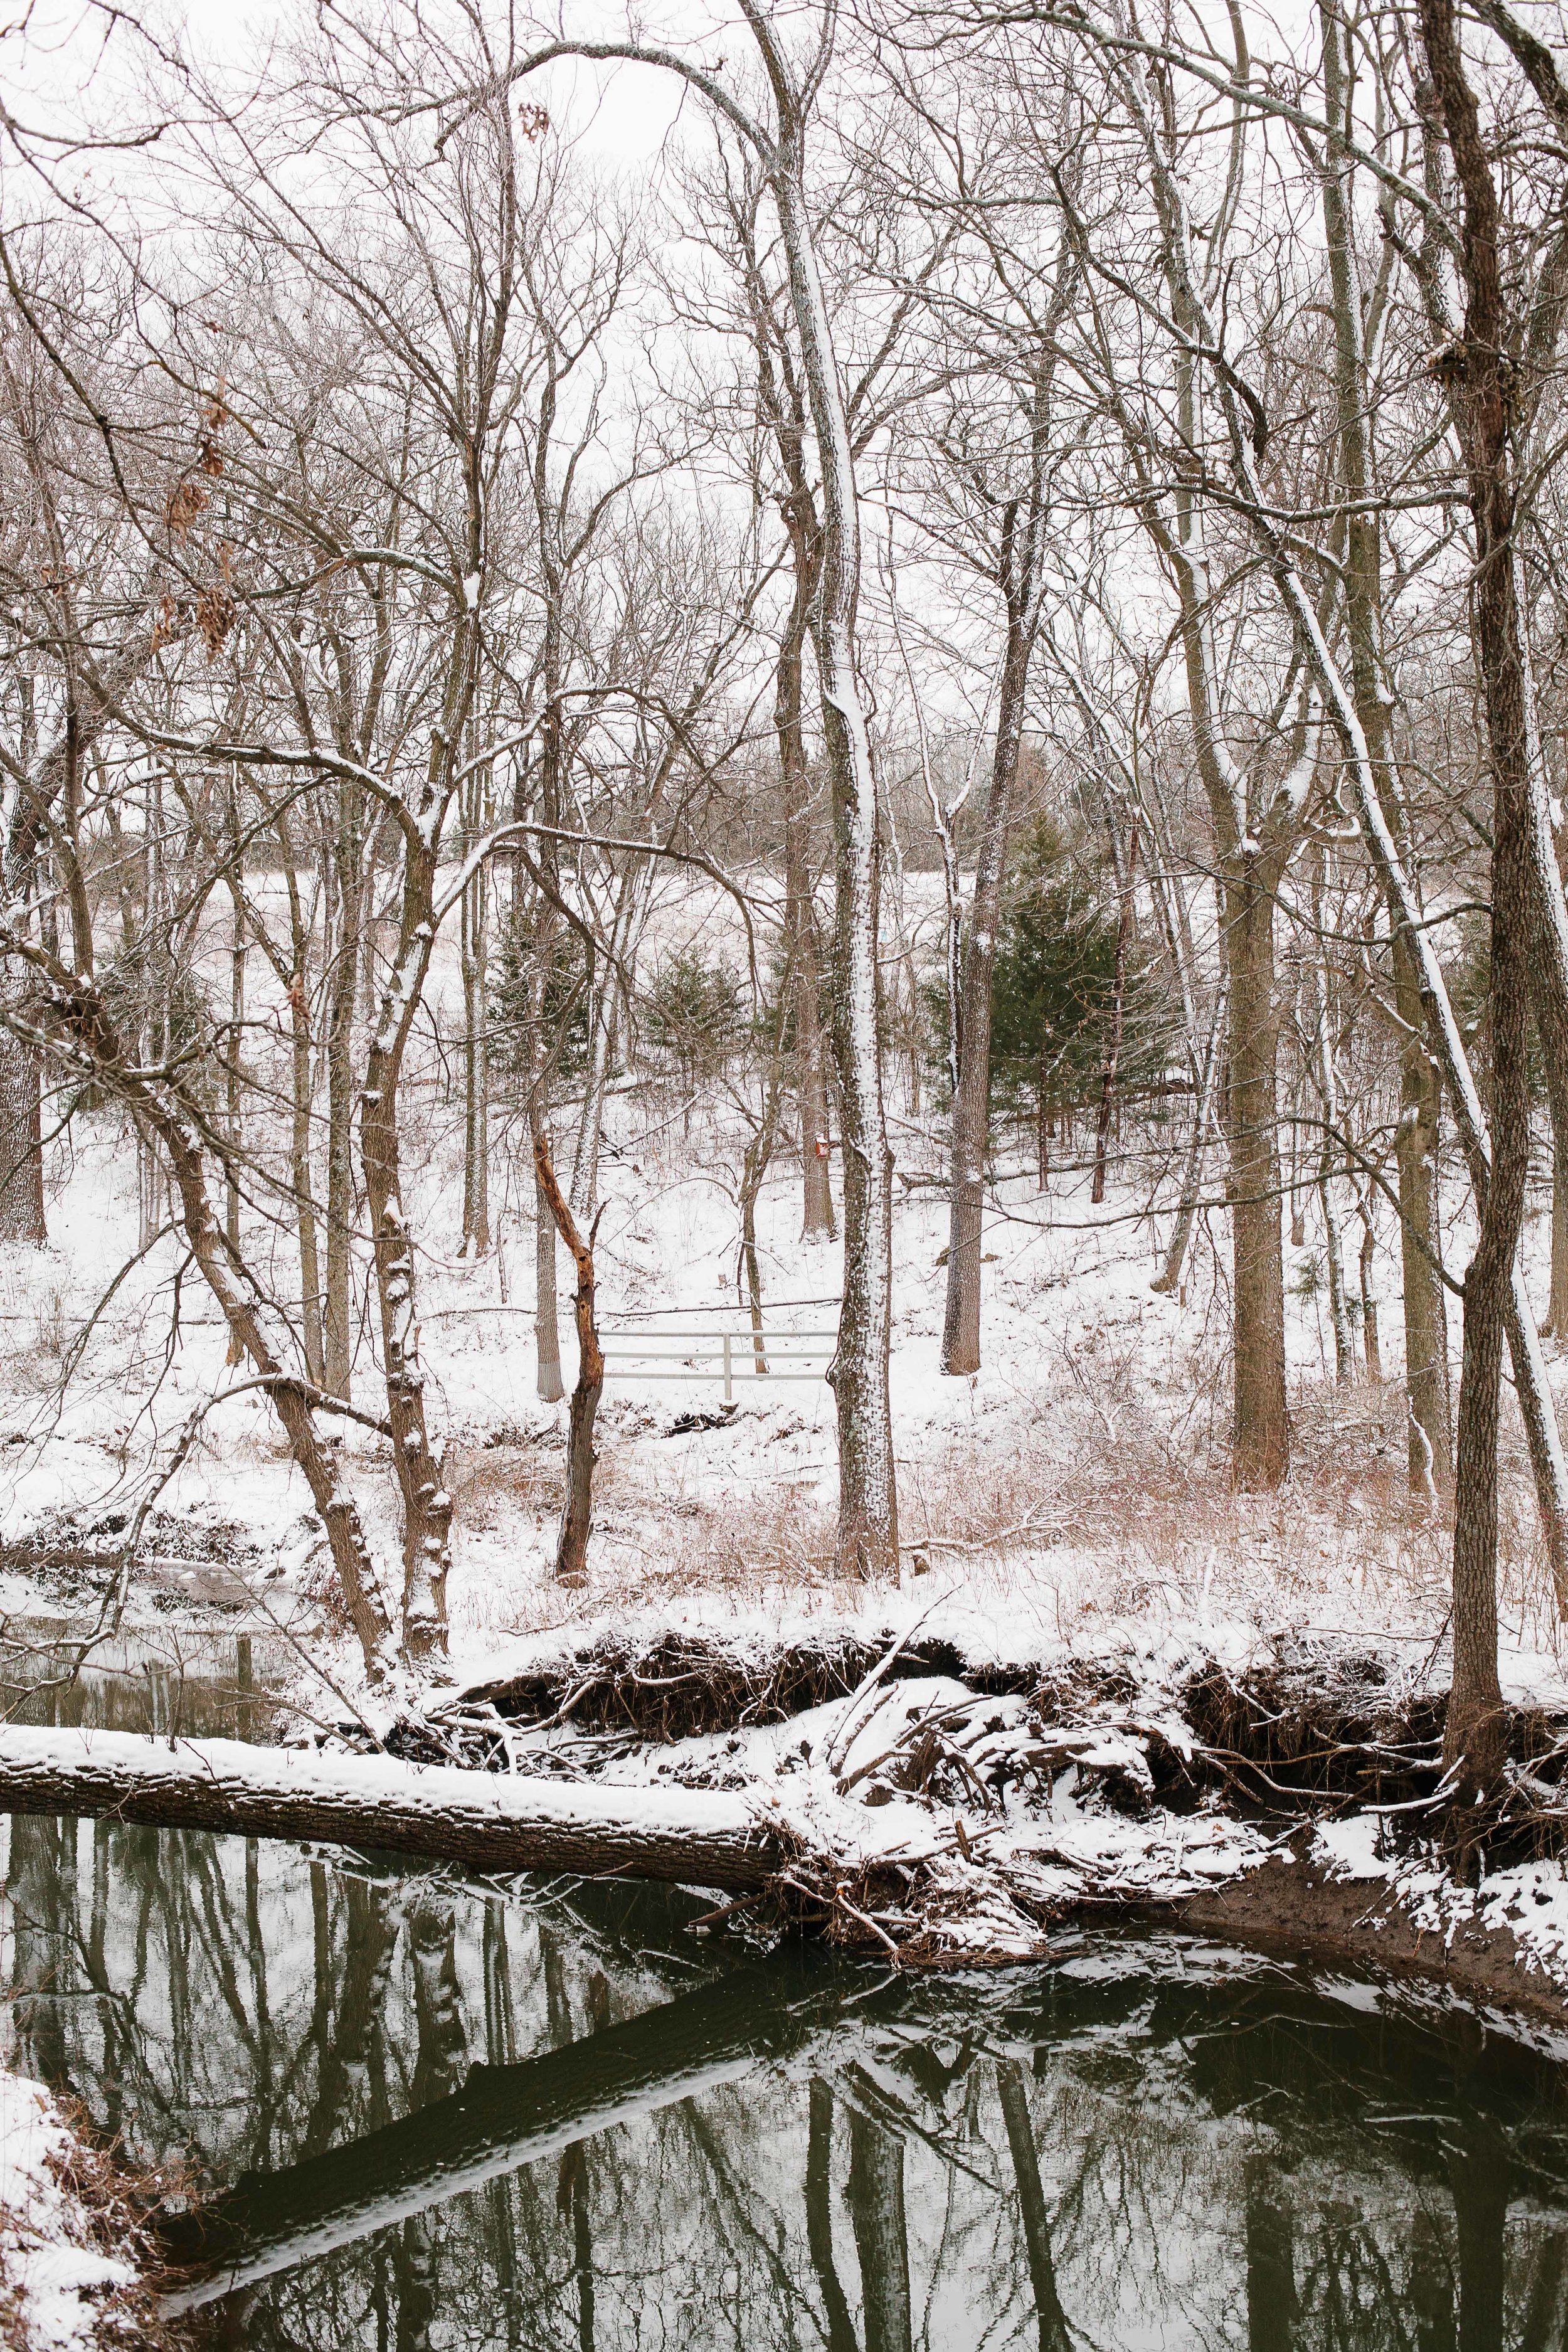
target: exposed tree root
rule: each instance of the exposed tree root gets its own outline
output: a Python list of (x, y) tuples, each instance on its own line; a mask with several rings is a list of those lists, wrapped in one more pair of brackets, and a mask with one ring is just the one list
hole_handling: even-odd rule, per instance
[[(979, 1696), (1024, 1696), (1047, 1729), (1117, 1725), (1143, 1738), (1156, 1798), (1177, 1807), (1217, 1790), (1251, 1807), (1296, 1813), (1353, 1802), (1386, 1806), (1421, 1801), (1438, 1788), (1447, 1690), (1426, 1672), (1393, 1666), (1369, 1644), (1324, 1639), (1281, 1641), (1268, 1659), (1238, 1674), (1211, 1659), (1180, 1685), (1173, 1723), (1168, 1692), (1156, 1696), (1122, 1664), (1079, 1660), (1042, 1670), (976, 1664), (948, 1641), (912, 1638), (886, 1669), (889, 1681), (948, 1675)], [(608, 1637), (550, 1667), (470, 1687), (417, 1721), (400, 1724), (387, 1744), (395, 1754), (508, 1769), (507, 1729), (540, 1731), (562, 1727), (667, 1743), (785, 1721), (854, 1690), (894, 1641), (828, 1631), (817, 1639), (744, 1651), (707, 1636), (666, 1633), (641, 1645)], [(1568, 1720), (1539, 1708), (1509, 1711), (1507, 1748), (1543, 1804), (1555, 1801), (1568, 1764)]]
[[(1380, 1852), (1431, 1856), (1449, 1811), (1439, 1760), (1444, 1696), (1425, 1672), (1392, 1672), (1364, 1645), (1281, 1644), (1243, 1672), (1207, 1660), (1178, 1685), (1142, 1682), (1134, 1663), (1072, 1661), (1026, 1675), (973, 1672), (949, 1645), (843, 1638), (740, 1654), (700, 1637), (670, 1634), (641, 1649), (605, 1642), (535, 1675), (467, 1692), (397, 1726), (382, 1757), (342, 1753), (367, 1738), (363, 1730), (313, 1755), (195, 1740), (170, 1746), (107, 1735), (0, 1731), (0, 1803), (395, 1850), (489, 1873), (531, 1869), (661, 1877), (721, 1889), (732, 1897), (701, 1925), (766, 1934), (805, 1933), (908, 1967), (970, 1966), (1040, 1957), (1059, 1923), (1082, 1909), (1186, 1903), (1219, 1879), (1243, 1880), (1300, 1825), (1376, 1808)], [(1500, 1803), (1469, 1829), (1478, 1872), (1568, 1851), (1568, 1725), (1534, 1709), (1510, 1717), (1510, 1769)], [(815, 1710), (805, 1738), (747, 1745), (743, 1735)]]
[[(475, 1688), (399, 1736), (407, 1751), (502, 1769), (539, 1769), (533, 1740), (550, 1736), (553, 1768), (575, 1778), (639, 1741), (669, 1744), (782, 1722), (846, 1696), (881, 1668), (887, 1684), (945, 1675), (976, 1696), (1006, 1698), (1018, 1720), (979, 1774), (971, 1757), (972, 1727), (931, 1717), (887, 1754), (837, 1780), (838, 1792), (875, 1804), (900, 1794), (954, 1809), (963, 1864), (972, 1860), (963, 1822), (1031, 1791), (1045, 1798), (1069, 1766), (1091, 1772), (1098, 1803), (1134, 1819), (1220, 1811), (1280, 1836), (1294, 1823), (1376, 1807), (1394, 1847), (1442, 1839), (1450, 1811), (1440, 1761), (1447, 1694), (1429, 1660), (1393, 1665), (1368, 1643), (1288, 1637), (1243, 1671), (1210, 1658), (1173, 1688), (1151, 1689), (1131, 1663), (1077, 1659), (1033, 1672), (974, 1666), (948, 1642), (826, 1633), (819, 1640), (740, 1650), (703, 1634), (665, 1633), (642, 1645), (607, 1639), (539, 1673)], [(1076, 1899), (1040, 1900), (1026, 1874), (933, 1865), (851, 1873), (827, 1857), (799, 1857), (773, 1885), (742, 1899), (727, 1924), (797, 1927), (911, 1965), (970, 1964), (984, 1956), (984, 1939), (964, 1917), (1002, 1895), (1010, 1932), (998, 1932), (997, 1956), (1014, 1958), (1032, 1927), (1041, 1944)], [(1568, 1851), (1568, 1721), (1532, 1707), (1510, 1711), (1508, 1784), (1483, 1820), (1466, 1814), (1467, 1848), (1473, 1871)]]
[[(642, 1644), (607, 1636), (558, 1665), (471, 1686), (432, 1718), (438, 1742), (469, 1713), (536, 1727), (569, 1720), (585, 1729), (631, 1732), (642, 1738), (669, 1741), (784, 1721), (852, 1691), (876, 1665), (893, 1640), (828, 1630), (816, 1639), (750, 1653), (701, 1635), (665, 1633)], [(1009, 1673), (973, 1667), (951, 1643), (927, 1639), (909, 1642), (888, 1671), (896, 1679), (949, 1674), (982, 1694), (1027, 1693), (1037, 1677), (1024, 1670)], [(411, 1726), (401, 1735), (412, 1743), (420, 1734)]]

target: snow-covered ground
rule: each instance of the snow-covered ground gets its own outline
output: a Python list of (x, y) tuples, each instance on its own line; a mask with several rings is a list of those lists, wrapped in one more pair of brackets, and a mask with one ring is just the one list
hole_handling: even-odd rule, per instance
[[(1222, 1220), (1195, 1237), (1181, 1298), (1151, 1290), (1168, 1220), (1125, 1184), (1093, 1210), (1085, 1175), (1006, 1181), (987, 1228), (983, 1371), (944, 1380), (938, 1368), (946, 1227), (930, 1139), (906, 1130), (895, 1239), (897, 1286), (891, 1380), (906, 1587), (981, 1620), (1002, 1652), (1103, 1640), (1131, 1621), (1151, 1639), (1202, 1622), (1335, 1627), (1421, 1643), (1439, 1637), (1446, 1607), (1447, 1545), (1441, 1526), (1407, 1495), (1395, 1262), (1384, 1248), (1381, 1320), (1388, 1381), (1334, 1388), (1321, 1300), (1299, 1295), (1318, 1251), (1287, 1253), (1296, 1466), (1278, 1495), (1235, 1496), (1227, 1472), (1227, 1300)], [(503, 1212), (500, 1253), (471, 1265), (452, 1255), (450, 1146), (435, 1144), (414, 1176), (425, 1362), (457, 1507), (451, 1608), (458, 1671), (486, 1674), (515, 1635), (629, 1611), (735, 1624), (815, 1611), (883, 1618), (894, 1596), (835, 1590), (829, 1569), (837, 1476), (831, 1395), (822, 1380), (751, 1380), (735, 1290), (734, 1138), (700, 1122), (695, 1134), (626, 1144), (604, 1164), (600, 1315), (624, 1349), (691, 1332), (735, 1334), (735, 1405), (725, 1414), (717, 1381), (656, 1381), (624, 1353), (614, 1362), (601, 1416), (591, 1583), (565, 1595), (550, 1580), (565, 1414), (533, 1395), (531, 1229)], [(107, 1136), (83, 1144), (52, 1208), (53, 1245), (0, 1255), (0, 1538), (9, 1543), (70, 1517), (79, 1536), (109, 1547), (195, 1403), (226, 1385), (216, 1314), (187, 1270), (169, 1340), (178, 1252), (169, 1241), (126, 1277), (94, 1325), (62, 1398), (58, 1381), (111, 1274), (134, 1249), (130, 1155)], [(252, 1390), (216, 1408), (143, 1540), (143, 1552), (237, 1559), (258, 1591), (310, 1589), (320, 1538), (266, 1402)], [(798, 1178), (786, 1161), (768, 1182), (760, 1217), (770, 1328), (825, 1332), (834, 1322), (839, 1252), (798, 1241)], [(1515, 1675), (1555, 1674), (1555, 1623), (1540, 1557), (1521, 1442), (1512, 1432), (1506, 1481), (1503, 1612)], [(342, 1454), (384, 1559), (397, 1556), (383, 1441), (349, 1425)], [(361, 1336), (360, 1393), (375, 1403), (374, 1342)], [(496, 1191), (522, 1185), (500, 1151)], [(286, 1239), (275, 1263), (280, 1289), (292, 1278)], [(829, 1341), (796, 1352), (819, 1370)], [(674, 1433), (682, 1414), (717, 1424)]]
[[(1277, 1494), (1237, 1496), (1229, 1484), (1226, 1242), (1223, 1216), (1201, 1217), (1179, 1295), (1152, 1292), (1170, 1216), (1143, 1150), (1094, 1208), (1086, 1170), (1003, 1175), (987, 1221), (983, 1371), (958, 1381), (939, 1372), (946, 1233), (939, 1131), (911, 1116), (898, 1080), (892, 1395), (903, 1557), (898, 1585), (845, 1586), (831, 1570), (837, 1482), (832, 1398), (823, 1380), (752, 1379), (737, 1289), (739, 1122), (629, 1097), (611, 1106), (598, 1249), (601, 1321), (617, 1347), (601, 1414), (589, 1583), (565, 1592), (551, 1579), (566, 1412), (534, 1396), (531, 1176), (516, 1138), (499, 1130), (491, 1179), (500, 1246), (476, 1264), (458, 1256), (454, 1107), (416, 1094), (406, 1155), (429, 1403), (455, 1500), (452, 1664), (459, 1685), (542, 1669), (610, 1636), (627, 1643), (699, 1633), (750, 1655), (834, 1631), (882, 1648), (916, 1630), (976, 1667), (1058, 1677), (1080, 1664), (1131, 1693), (1103, 1735), (1136, 1745), (1206, 1662), (1241, 1675), (1287, 1644), (1332, 1640), (1374, 1650), (1397, 1683), (1443, 1685), (1449, 1543), (1437, 1514), (1408, 1495), (1395, 1244), (1385, 1232), (1378, 1259), (1384, 1380), (1335, 1386), (1316, 1229), (1286, 1256), (1294, 1468)], [(132, 1156), (108, 1124), (84, 1120), (53, 1191), (51, 1247), (0, 1254), (0, 1540), (110, 1552), (194, 1406), (225, 1388), (224, 1330), (171, 1239), (107, 1287), (135, 1251)], [(819, 1844), (868, 1864), (900, 1844), (963, 1882), (976, 1839), (1026, 1908), (983, 1923), (994, 1944), (1020, 1948), (1076, 1889), (1174, 1893), (1247, 1866), (1269, 1842), (1214, 1812), (1131, 1820), (1060, 1758), (1047, 1806), (1008, 1798), (1002, 1822), (958, 1803), (911, 1805), (799, 1754), (814, 1731), (805, 1719), (746, 1739), (727, 1768)], [(144, 1533), (132, 1612), (210, 1621), (240, 1576), (248, 1615), (292, 1622), (342, 1687), (354, 1667), (343, 1631), (318, 1605), (325, 1588), (322, 1538), (264, 1399), (250, 1390), (216, 1407)], [(1510, 1411), (1503, 1496), (1503, 1667), (1508, 1696), (1568, 1712), (1568, 1691), (1522, 1444)], [(799, 1241), (799, 1171), (781, 1153), (758, 1215), (770, 1332), (819, 1335), (835, 1321), (839, 1251)], [(399, 1551), (384, 1441), (344, 1423), (340, 1455), (391, 1585)], [(690, 1741), (612, 1769), (724, 1786), (724, 1765)], [(714, 1348), (734, 1334), (732, 1406), (715, 1380), (653, 1381), (682, 1346)], [(28, 1573), (26, 1549), (12, 1551), (0, 1607), (68, 1612), (74, 1589)], [(255, 1240), (284, 1296), (297, 1282), (288, 1234)], [(377, 1402), (374, 1331), (362, 1328), (356, 1376), (363, 1402)], [(1531, 1278), (1543, 1295), (1547, 1222), (1530, 1227)], [(1568, 1931), (1534, 1941), (1568, 1981)], [(819, 1371), (831, 1342), (810, 1337), (794, 1353)], [(1023, 1754), (1039, 1724), (1010, 1727)], [(302, 1672), (301, 1708), (321, 1706)]]

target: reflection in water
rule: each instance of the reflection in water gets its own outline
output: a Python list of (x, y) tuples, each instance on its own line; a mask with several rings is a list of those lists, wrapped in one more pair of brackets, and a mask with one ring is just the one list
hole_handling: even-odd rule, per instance
[[(273, 1843), (26, 1817), (0, 1826), (0, 1948), (12, 2063), (68, 2092), (137, 2159), (182, 2164), (206, 2203), (168, 2223), (171, 2254), (197, 2265), (213, 2343), (286, 2352), (455, 2349), (879, 2352), (1244, 2347), (1249, 2352), (1552, 2352), (1568, 2346), (1568, 2076), (1463, 2019), (1435, 2025), (1353, 1987), (1329, 2000), (1271, 1965), (1166, 1937), (1086, 1942), (1058, 1968), (940, 1982), (886, 1981), (803, 1951), (759, 1963), (683, 1935), (700, 1900), (626, 1886), (485, 1894), (436, 1873), (334, 1863)], [(264, 1738), (274, 1662), (231, 1635), (26, 1698), (24, 1719)], [(3, 1678), (46, 1681), (42, 1650)]]
[(139, 2158), (184, 2161), (214, 2199), (200, 2226), (171, 2221), (174, 2249), (239, 2284), (209, 2306), (214, 2342), (259, 2347), (730, 2347), (894, 2352), (940, 2347), (1237, 2347), (1251, 2352), (1546, 2352), (1563, 2344), (1568, 2305), (1568, 2096), (1552, 2065), (1462, 2021), (1434, 2027), (1367, 1999), (1323, 2000), (1275, 1967), (1163, 1938), (1088, 1944), (1057, 1969), (938, 1983), (887, 1981), (803, 1952), (761, 1965), (682, 1937), (687, 1897), (622, 1887), (488, 1896), (429, 1874), (353, 1872), (282, 1846), (58, 1820), (16, 1819), (3, 1859), (13, 2063), (71, 2092)]
[(84, 1664), (66, 1621), (10, 1615), (0, 1636), (0, 1717), (16, 1723), (261, 1740), (272, 1737), (277, 1706), (268, 1691), (288, 1680), (296, 1659), (289, 1643), (277, 1633), (193, 1627), (175, 1618), (163, 1626), (142, 1626), (95, 1645)]

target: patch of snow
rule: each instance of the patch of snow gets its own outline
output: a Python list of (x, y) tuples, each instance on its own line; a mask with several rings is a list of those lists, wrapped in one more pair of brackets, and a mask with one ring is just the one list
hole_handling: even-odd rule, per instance
[(1381, 1851), (1384, 1823), (1377, 1814), (1359, 1814), (1318, 1825), (1313, 1841), (1313, 1856), (1333, 1879), (1352, 1881), (1387, 1879), (1394, 1874), (1395, 1862)]

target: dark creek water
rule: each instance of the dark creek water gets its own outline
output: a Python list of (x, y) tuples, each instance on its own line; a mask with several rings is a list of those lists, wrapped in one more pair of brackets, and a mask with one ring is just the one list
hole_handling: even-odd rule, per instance
[[(168, 2223), (171, 2252), (202, 2269), (195, 2298), (212, 2343), (261, 2347), (501, 2347), (878, 2352), (1239, 2347), (1249, 2352), (1543, 2352), (1568, 2343), (1568, 2072), (1505, 2037), (1363, 1986), (1316, 1989), (1291, 1969), (1169, 1936), (1080, 1939), (1056, 1968), (934, 1981), (889, 1979), (805, 1950), (762, 1962), (685, 1931), (703, 1899), (620, 1885), (482, 1888), (247, 1842), (62, 1820), (13, 1820), (5, 1841), (1, 1956), (8, 2062), (72, 2095), (136, 2159), (180, 2166), (209, 2203)], [(256, 1703), (243, 1690), (202, 1702), (205, 1728)]]

